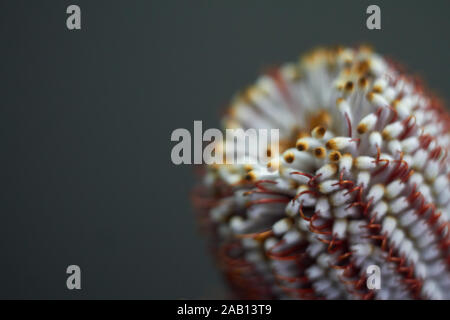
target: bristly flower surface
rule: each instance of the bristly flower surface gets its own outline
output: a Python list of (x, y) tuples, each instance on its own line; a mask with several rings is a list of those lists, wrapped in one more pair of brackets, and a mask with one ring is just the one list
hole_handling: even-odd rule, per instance
[[(397, 65), (366, 47), (350, 48), (319, 48), (302, 57), (298, 63), (286, 64), (261, 76), (254, 85), (235, 97), (223, 120), (225, 128), (263, 128), (280, 130), (280, 155), (272, 157), (268, 164), (237, 165), (233, 164), (209, 165), (205, 170), (201, 185), (193, 194), (194, 203), (198, 207), (200, 225), (209, 238), (212, 251), (236, 298), (271, 299), (450, 299), (450, 271), (449, 238), (450, 200), (449, 177), (450, 118), (438, 99), (429, 93), (418, 80), (403, 73)], [(380, 266), (381, 289), (369, 289), (367, 285), (367, 268), (372, 265)]]

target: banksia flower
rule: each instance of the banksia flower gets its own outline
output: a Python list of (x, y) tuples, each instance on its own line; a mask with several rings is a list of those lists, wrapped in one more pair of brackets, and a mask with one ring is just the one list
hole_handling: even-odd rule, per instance
[[(201, 226), (208, 236), (215, 258), (236, 298), (285, 299), (450, 299), (449, 210), (449, 176), (450, 119), (440, 101), (426, 90), (418, 80), (405, 74), (397, 64), (373, 52), (368, 47), (316, 49), (302, 58), (299, 63), (286, 64), (261, 76), (254, 85), (235, 97), (223, 120), (225, 128), (255, 128), (280, 129), (279, 154), (271, 154), (269, 163), (243, 164), (214, 164), (206, 166), (201, 185), (194, 193), (194, 202), (198, 209)], [(367, 268), (373, 265), (380, 267), (381, 289), (369, 289)]]

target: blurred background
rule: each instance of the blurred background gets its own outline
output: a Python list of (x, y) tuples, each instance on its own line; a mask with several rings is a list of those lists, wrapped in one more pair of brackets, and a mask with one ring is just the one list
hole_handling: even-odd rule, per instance
[[(219, 112), (237, 90), (253, 82), (261, 71), (268, 66), (298, 59), (299, 54), (318, 45), (371, 43), (378, 52), (392, 57), (407, 65), (409, 70), (422, 76), (430, 86), (450, 102), (449, 61), (450, 1), (351, 1), (248, 1), (200, 0), (46, 1), (2, 0), (0, 4), (0, 187), (0, 298), (63, 299), (207, 299), (225, 297), (221, 279), (208, 255), (205, 241), (198, 233), (188, 194), (195, 182), (192, 166), (174, 166), (170, 160), (172, 130), (183, 127), (193, 132), (193, 120), (202, 120), (204, 129), (219, 126)], [(66, 27), (66, 7), (71, 4), (80, 5), (82, 30), (70, 32)], [(72, 264), (80, 265), (82, 291), (66, 289), (66, 267)], [(368, 30), (366, 9), (371, 3), (381, 7), (381, 30)]]

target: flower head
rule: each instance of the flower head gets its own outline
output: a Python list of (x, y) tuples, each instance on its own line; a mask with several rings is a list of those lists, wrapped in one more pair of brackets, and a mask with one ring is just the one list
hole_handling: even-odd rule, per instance
[[(249, 298), (350, 299), (403, 299), (424, 298), (433, 299), (450, 298), (449, 204), (450, 200), (449, 177), (450, 118), (437, 98), (429, 94), (417, 80), (401, 72), (397, 65), (365, 47), (353, 48), (320, 48), (302, 57), (299, 63), (290, 63), (261, 76), (254, 85), (236, 97), (223, 120), (225, 128), (255, 128), (280, 129), (280, 155), (273, 155), (268, 163), (212, 165), (207, 167), (201, 187), (195, 194), (195, 202), (199, 209), (201, 224), (208, 233), (218, 262), (237, 297)], [(368, 289), (366, 269), (372, 265), (380, 266), (382, 285), (378, 290)]]

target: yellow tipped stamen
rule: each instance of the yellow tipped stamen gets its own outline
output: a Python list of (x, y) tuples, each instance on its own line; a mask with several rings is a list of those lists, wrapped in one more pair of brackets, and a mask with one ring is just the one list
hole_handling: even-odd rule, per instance
[(369, 71), (370, 65), (368, 61), (366, 60), (365, 60), (358, 63), (356, 69), (358, 73), (362, 75), (367, 73)]
[(305, 141), (297, 141), (296, 146), (297, 150), (301, 151), (305, 151), (308, 150), (309, 146), (307, 142)]
[(319, 139), (323, 138), (326, 132), (326, 130), (325, 128), (321, 126), (316, 126), (312, 131), (312, 136), (315, 138)]
[(284, 160), (288, 163), (292, 163), (294, 161), (295, 157), (293, 153), (291, 152), (289, 152), (284, 155)]
[(329, 149), (336, 150), (338, 149), (337, 144), (332, 138), (331, 140), (329, 140), (326, 144), (326, 148)]
[(346, 82), (345, 86), (345, 90), (349, 92), (353, 90), (354, 86), (354, 85), (352, 81), (347, 81), (349, 82)]
[(363, 77), (361, 77), (358, 81), (358, 83), (359, 87), (363, 88), (367, 88), (368, 84), (368, 82), (367, 78)]
[(256, 176), (254, 172), (255, 171), (252, 171), (248, 172), (245, 176), (245, 180), (250, 181), (250, 182), (256, 180)]
[(391, 140), (391, 137), (388, 131), (384, 130), (382, 132), (382, 136), (384, 140)]
[(360, 123), (357, 127), (357, 131), (359, 134), (363, 134), (367, 132), (368, 129), (366, 124), (364, 123)]
[(335, 162), (339, 161), (342, 155), (341, 154), (339, 151), (332, 151), (329, 155), (329, 159), (330, 161)]
[(321, 159), (325, 157), (326, 153), (326, 152), (325, 148), (321, 147), (319, 147), (314, 149), (314, 154), (316, 157)]
[(377, 85), (375, 86), (374, 86), (372, 90), (373, 90), (374, 93), (382, 93), (383, 90), (381, 86)]
[(347, 137), (336, 137), (331, 139), (326, 143), (326, 147), (329, 149), (334, 150), (338, 150), (343, 149), (350, 145), (351, 141), (351, 139)]

